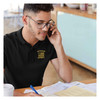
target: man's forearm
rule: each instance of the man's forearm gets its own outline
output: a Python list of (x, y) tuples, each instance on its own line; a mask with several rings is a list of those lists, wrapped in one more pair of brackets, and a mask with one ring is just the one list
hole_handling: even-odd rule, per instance
[(14, 92), (14, 96), (38, 96), (41, 97), (39, 96), (43, 97), (42, 96), (40, 93), (39, 95), (33, 92), (26, 93), (22, 93), (15, 90)]
[(72, 68), (70, 62), (69, 62), (67, 57), (64, 51), (62, 44), (60, 45), (54, 46), (56, 50), (58, 58), (59, 65), (58, 70), (60, 76), (64, 81), (69, 82), (72, 80)]
[(14, 92), (14, 96), (24, 96), (24, 93), (19, 92), (15, 91)]

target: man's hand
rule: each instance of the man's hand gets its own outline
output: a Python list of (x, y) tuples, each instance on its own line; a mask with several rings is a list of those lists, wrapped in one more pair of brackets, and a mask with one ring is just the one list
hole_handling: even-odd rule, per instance
[(72, 67), (64, 51), (62, 43), (62, 39), (60, 33), (57, 28), (55, 24), (51, 29), (50, 31), (52, 31), (52, 33), (51, 37), (48, 36), (49, 41), (52, 43), (56, 51), (57, 55), (57, 59), (53, 59), (51, 62), (54, 66), (60, 77), (66, 82), (71, 82), (72, 78)]
[(42, 95), (39, 95), (33, 92), (29, 92), (31, 93), (24, 93), (23, 97), (24, 96), (35, 96), (42, 97)]
[(57, 28), (55, 24), (50, 30), (51, 32), (52, 30), (52, 34), (50, 38), (48, 35), (49, 42), (50, 41), (54, 46), (61, 45), (62, 41), (62, 39), (60, 33)]

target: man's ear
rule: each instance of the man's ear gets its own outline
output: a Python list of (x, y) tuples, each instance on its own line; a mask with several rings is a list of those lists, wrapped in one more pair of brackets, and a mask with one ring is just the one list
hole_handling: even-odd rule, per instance
[(23, 16), (22, 19), (24, 24), (27, 25), (27, 16)]

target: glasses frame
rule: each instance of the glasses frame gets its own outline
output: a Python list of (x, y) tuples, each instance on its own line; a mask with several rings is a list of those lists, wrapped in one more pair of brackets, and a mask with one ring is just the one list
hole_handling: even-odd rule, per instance
[[(43, 23), (43, 27), (42, 27), (38, 29), (42, 29), (49, 24), (50, 21), (53, 21), (53, 26), (55, 23), (51, 18), (47, 23)], [(30, 17), (31, 16), (26, 15), (26, 17), (28, 17), (38, 25), (39, 23)], [(49, 25), (48, 29), (50, 27)]]

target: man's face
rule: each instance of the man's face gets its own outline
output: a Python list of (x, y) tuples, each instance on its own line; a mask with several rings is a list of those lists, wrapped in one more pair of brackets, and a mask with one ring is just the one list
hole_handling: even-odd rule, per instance
[[(46, 26), (42, 28), (39, 27), (45, 23), (47, 23), (51, 19), (51, 12), (44, 12), (44, 11), (40, 11), (39, 13), (30, 13), (30, 14), (28, 14), (29, 17), (27, 17), (28, 19), (27, 21), (28, 21), (27, 27), (28, 27), (30, 35), (31, 34), (31, 36), (34, 36), (34, 38), (35, 38), (41, 41), (44, 40), (47, 34), (48, 31), (48, 27)], [(34, 19), (32, 20), (32, 19)], [(35, 20), (33, 21), (33, 20)], [(30, 17), (31, 17), (31, 18)]]

